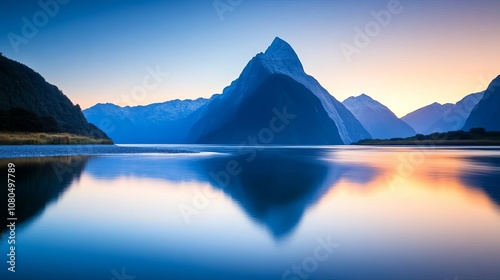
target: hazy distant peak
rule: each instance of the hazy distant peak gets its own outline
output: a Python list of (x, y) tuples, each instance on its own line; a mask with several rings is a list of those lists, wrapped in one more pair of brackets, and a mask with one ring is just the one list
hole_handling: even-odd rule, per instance
[(442, 104), (438, 102), (435, 102), (433, 103), (423, 107), (424, 108), (428, 108), (437, 112), (443, 112), (443, 113), (451, 109), (455, 104), (451, 103), (446, 103)]
[(352, 96), (343, 101), (343, 103), (363, 125), (374, 138), (387, 139), (397, 137), (406, 137), (415, 135), (416, 133), (410, 126), (396, 116), (391, 110), (381, 103), (367, 95), (364, 93), (356, 97)]
[(347, 100), (373, 100), (372, 98), (364, 93), (361, 94), (357, 96), (351, 96), (346, 99)]
[(355, 97), (361, 100), (370, 100), (374, 101), (372, 98), (364, 93), (363, 93), (357, 97)]
[(390, 111), (387, 107), (364, 93), (360, 95), (355, 97), (353, 95), (342, 102), (351, 112), (354, 110), (358, 109), (363, 110), (367, 108), (369, 108), (375, 111)]

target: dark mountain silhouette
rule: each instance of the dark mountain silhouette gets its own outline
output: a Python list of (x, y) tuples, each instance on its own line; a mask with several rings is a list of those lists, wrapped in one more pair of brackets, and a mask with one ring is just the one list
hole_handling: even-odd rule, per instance
[[(224, 144), (243, 143), (253, 144), (257, 143), (266, 144), (314, 145), (329, 144), (343, 144), (335, 124), (323, 108), (320, 100), (305, 87), (286, 75), (279, 74), (269, 76), (256, 90), (247, 96), (242, 97), (241, 104), (230, 120), (199, 138), (198, 143), (220, 143)], [(251, 136), (256, 138), (256, 143), (248, 143)]]
[(81, 111), (79, 106), (74, 104), (55, 86), (46, 82), (42, 76), (23, 64), (17, 62), (0, 55), (0, 130), (5, 131), (40, 132), (64, 132), (96, 138), (103, 139), (108, 139), (105, 133), (93, 125), (88, 123)]
[[(15, 177), (15, 191), (16, 207), (15, 216), (17, 219), (16, 225), (20, 225), (25, 224), (41, 213), (52, 201), (57, 200), (60, 195), (70, 186), (74, 179), (78, 179), (84, 169), (89, 157), (78, 156), (72, 157), (54, 157), (34, 158), (0, 159), (0, 169), (7, 183), (7, 165), (11, 162), (15, 164), (15, 175), (20, 175)], [(3, 201), (7, 201), (7, 186), (0, 188), (0, 196)], [(2, 219), (5, 223), (6, 219), (7, 209), (2, 212)], [(6, 227), (2, 227), (2, 232), (6, 230)]]
[(497, 171), (500, 166), (500, 158), (496, 157), (469, 157), (468, 160), (475, 164), (479, 166), (483, 166), (483, 168), (474, 170), (474, 172), (465, 172), (460, 176), (463, 183), (469, 186), (469, 187), (478, 188), (484, 191), (493, 202), (500, 208), (500, 189), (498, 186), (498, 182), (500, 182), (500, 173)]
[(464, 130), (475, 128), (483, 128), (489, 131), (500, 131), (500, 74), (492, 81), (484, 93), (483, 98), (479, 102), (473, 109), (466, 121), (463, 127)]

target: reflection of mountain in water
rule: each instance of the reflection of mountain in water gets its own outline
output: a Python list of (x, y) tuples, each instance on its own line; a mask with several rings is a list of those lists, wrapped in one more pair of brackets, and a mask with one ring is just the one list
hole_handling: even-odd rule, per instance
[[(15, 195), (16, 200), (15, 215), (17, 219), (16, 226), (28, 221), (42, 212), (48, 204), (57, 199), (66, 190), (73, 180), (78, 179), (89, 157), (48, 157), (46, 158), (29, 158), (7, 159), (0, 159), (0, 172), (7, 178), (7, 163), (11, 162), (15, 164)], [(7, 201), (7, 187), (2, 187), (0, 191), (2, 201)], [(2, 213), (2, 220), (6, 222), (6, 208)], [(3, 232), (7, 227), (2, 227)]]
[[(322, 160), (321, 150), (304, 149), (284, 150), (277, 149), (271, 151), (259, 152), (258, 156), (251, 162), (247, 162), (248, 156), (237, 156), (207, 165), (206, 173), (213, 172), (210, 180), (213, 185), (221, 189), (239, 203), (246, 213), (255, 220), (265, 225), (277, 239), (284, 237), (297, 226), (307, 208), (316, 202), (347, 173), (355, 169), (364, 169), (359, 172), (360, 176), (369, 181), (374, 173), (366, 167), (340, 165)], [(232, 159), (241, 166), (239, 175), (234, 176), (228, 181), (221, 177), (222, 172), (228, 172), (227, 165)]]
[[(258, 150), (254, 159), (250, 150), (233, 151), (232, 156), (197, 157), (196, 155), (189, 156), (163, 157), (103, 157), (97, 158), (88, 166), (87, 171), (96, 177), (110, 179), (110, 171), (114, 170), (111, 179), (120, 176), (130, 176), (160, 178), (175, 182), (196, 181), (203, 183), (209, 183), (216, 188), (221, 189), (241, 206), (248, 215), (256, 221), (265, 225), (277, 239), (284, 237), (296, 227), (308, 207), (320, 199), (326, 191), (342, 178), (354, 178), (366, 182), (372, 180), (375, 175), (374, 169), (365, 166), (341, 164), (323, 161), (322, 149), (268, 149)], [(237, 163), (235, 170), (240, 171), (229, 175), (234, 167), (227, 168), (229, 163)]]
[(499, 207), (500, 205), (500, 158), (496, 157), (471, 157), (466, 160), (472, 161), (476, 166), (480, 166), (483, 168), (472, 170), (461, 175), (461, 179), (465, 185), (473, 187), (482, 189)]

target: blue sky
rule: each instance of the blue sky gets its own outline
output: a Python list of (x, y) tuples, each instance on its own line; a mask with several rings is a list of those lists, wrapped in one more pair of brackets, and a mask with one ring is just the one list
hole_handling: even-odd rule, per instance
[[(258, 52), (263, 52), (276, 36), (288, 41), (297, 52), (307, 72), (312, 75), (339, 100), (365, 93), (382, 102), (400, 116), (416, 108), (434, 102), (455, 102), (467, 94), (486, 87), (487, 81), (500, 73), (500, 57), (498, 53), (500, 1), (480, 0), (474, 1), (456, 0), (414, 1), (408, 0), (324, 1), (306, 0), (276, 1), (224, 0), (141, 1), (123, 0), (96, 1), (60, 0), (22, 1), (5, 0), (0, 3), (0, 51), (8, 57), (28, 65), (58, 87), (75, 102), (86, 108), (98, 102), (110, 102), (126, 105), (146, 104), (174, 99), (206, 97), (219, 92), (239, 75), (246, 63)], [(390, 4), (398, 6), (398, 14), (391, 14), (391, 20), (371, 37), (369, 44), (347, 58), (341, 44), (355, 45), (356, 27), (363, 31), (375, 19), (373, 14), (386, 10)], [(35, 26), (36, 31), (23, 36), (26, 21)], [(151, 71), (164, 73), (151, 78)], [(44, 10), (43, 5), (48, 5), (52, 14)], [(13, 42), (14, 37), (23, 40)]]

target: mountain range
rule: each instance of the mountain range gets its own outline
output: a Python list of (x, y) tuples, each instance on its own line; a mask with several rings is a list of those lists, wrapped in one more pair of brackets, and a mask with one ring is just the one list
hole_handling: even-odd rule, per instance
[(453, 131), (463, 129), (465, 123), (472, 111), (480, 100), (481, 100), (485, 92), (480, 92), (468, 95), (459, 101), (453, 106), (448, 110), (435, 122), (423, 133), (426, 134), (430, 134), (436, 132), (442, 132)]
[(348, 98), (341, 103), (320, 85), (318, 81), (306, 73), (296, 53), (288, 43), (277, 37), (264, 53), (259, 53), (251, 59), (237, 78), (219, 94), (214, 94), (210, 99), (200, 98), (193, 100), (175, 100), (143, 106), (123, 107), (108, 103), (95, 105), (81, 112), (79, 105), (75, 105), (55, 86), (46, 82), (44, 78), (29, 67), (0, 55), (0, 131), (29, 132), (65, 132), (107, 140), (109, 134), (116, 143), (159, 144), (191, 144), (298, 145), (336, 145), (349, 144), (364, 139), (376, 138), (383, 139), (408, 137), (418, 133), (422, 134), (480, 127), (490, 130), (500, 130), (500, 96), (499, 92), (500, 76), (493, 80), (486, 91), (468, 95), (455, 104), (442, 104), (434, 103), (412, 112), (400, 119), (387, 107), (365, 94)]
[(471, 112), (478, 103), (483, 97), (484, 92), (479, 92), (477, 93), (469, 94), (455, 104), (448, 103), (442, 105), (438, 103), (434, 103), (416, 110), (401, 118), (412, 126), (418, 133), (427, 135), (436, 132), (445, 132), (458, 130), (462, 129)]
[[(206, 144), (222, 143), (227, 144), (347, 144), (366, 138), (372, 138), (370, 134), (346, 107), (332, 96), (313, 77), (306, 74), (297, 55), (290, 45), (279, 38), (275, 38), (267, 50), (254, 56), (243, 70), (239, 77), (223, 90), (222, 94), (213, 95), (210, 99), (198, 103), (198, 108), (192, 107), (181, 118), (174, 118), (171, 122), (155, 121), (162, 118), (143, 117), (155, 110), (154, 106), (121, 108), (103, 104), (96, 105), (84, 111), (85, 115), (98, 126), (102, 128), (106, 124), (115, 129), (106, 131), (111, 135), (120, 135), (115, 141), (119, 143), (130, 143), (138, 141), (131, 131), (137, 131), (134, 127), (140, 126), (154, 128), (154, 132), (149, 133), (141, 139), (141, 143), (169, 143), (174, 142)], [(152, 133), (156, 135), (148, 138)]]
[(176, 100), (153, 104), (145, 106), (123, 107), (108, 103), (95, 105), (83, 111), (84, 114), (88, 121), (95, 124), (99, 127), (117, 143), (130, 144), (167, 143), (174, 144), (185, 143), (186, 138), (189, 131), (193, 124), (193, 119), (191, 114), (209, 101), (208, 99), (200, 98), (194, 100)]
[[(305, 144), (349, 144), (360, 140), (373, 138), (384, 139), (409, 137), (417, 134), (427, 134), (462, 129), (469, 116), (483, 96), (483, 92), (468, 95), (455, 104), (445, 104), (433, 103), (399, 118), (387, 107), (365, 94), (347, 99), (341, 103), (320, 85), (318, 81), (305, 72), (299, 58), (291, 46), (277, 36), (264, 53), (259, 53), (250, 60), (237, 79), (224, 89), (221, 94), (215, 94), (210, 99), (184, 100), (177, 100), (145, 106), (121, 107), (111, 104), (98, 104), (83, 111), (88, 120), (104, 130), (118, 143), (172, 143), (269, 145), (284, 144), (296, 145)], [(486, 111), (496, 110), (493, 105), (482, 105)], [(490, 92), (494, 92), (496, 87), (490, 86)]]

